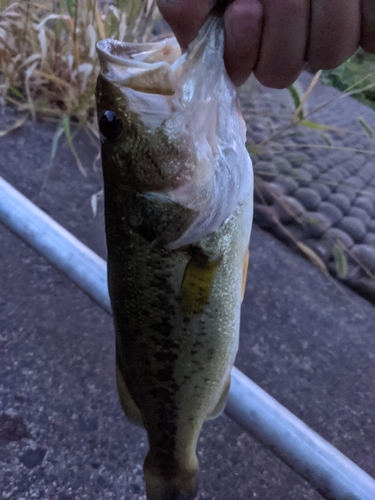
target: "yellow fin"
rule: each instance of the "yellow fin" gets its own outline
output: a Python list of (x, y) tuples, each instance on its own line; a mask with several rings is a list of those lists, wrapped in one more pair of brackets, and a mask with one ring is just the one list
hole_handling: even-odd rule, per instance
[(143, 427), (142, 415), (140, 411), (129, 392), (124, 379), (121, 373), (120, 369), (118, 365), (116, 365), (116, 376), (117, 388), (122, 408), (125, 414), (130, 421), (135, 424)]
[(249, 257), (250, 255), (249, 250), (247, 247), (244, 257), (243, 265), (242, 280), (242, 299), (240, 300), (243, 300), (245, 292), (246, 286), (247, 275), (248, 269)]
[(214, 409), (207, 415), (206, 420), (209, 420), (214, 419), (220, 416), (224, 410), (225, 408), (230, 387), (230, 375), (228, 379), (226, 382), (225, 382), (221, 396)]
[(180, 290), (180, 305), (185, 318), (190, 319), (193, 315), (203, 313), (204, 307), (208, 304), (210, 295), (215, 277), (217, 269), (222, 259), (220, 258), (210, 263), (209, 258), (200, 248), (195, 248), (193, 254), (186, 267), (183, 278)]

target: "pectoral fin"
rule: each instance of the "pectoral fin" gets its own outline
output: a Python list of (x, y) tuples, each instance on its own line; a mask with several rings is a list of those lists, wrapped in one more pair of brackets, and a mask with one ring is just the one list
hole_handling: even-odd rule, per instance
[(204, 307), (209, 303), (209, 299), (216, 273), (219, 265), (221, 261), (221, 257), (211, 262), (208, 257), (199, 247), (195, 247), (192, 252), (192, 256), (187, 265), (184, 274), (180, 290), (180, 306), (186, 319), (190, 319), (194, 315), (204, 312)]

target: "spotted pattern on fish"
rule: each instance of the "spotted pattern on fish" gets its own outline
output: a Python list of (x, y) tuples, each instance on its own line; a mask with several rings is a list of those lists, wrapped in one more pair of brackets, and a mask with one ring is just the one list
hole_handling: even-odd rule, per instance
[(238, 347), (240, 305), (243, 294), (252, 214), (252, 194), (250, 190), (217, 230), (203, 236), (197, 241), (172, 249), (170, 243), (176, 242), (197, 217), (195, 209), (178, 202), (169, 194), (191, 174), (189, 169), (194, 167), (183, 144), (161, 126), (149, 130), (131, 110), (119, 87), (99, 75), (97, 87), (97, 107), (99, 124), (108, 110), (122, 125), (106, 138), (102, 135), (102, 156), (105, 202), (105, 220), (108, 257), (108, 282), (116, 332), (116, 374), (118, 390), (123, 410), (133, 422), (145, 426), (150, 447), (144, 464), (147, 500), (187, 500), (196, 496), (198, 464), (196, 454), (196, 445), (204, 420), (218, 416), (223, 411), (230, 382), (230, 373)]

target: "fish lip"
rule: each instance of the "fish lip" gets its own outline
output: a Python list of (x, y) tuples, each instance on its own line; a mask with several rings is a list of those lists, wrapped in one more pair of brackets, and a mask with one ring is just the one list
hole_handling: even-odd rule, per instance
[[(123, 42), (112, 38), (104, 38), (97, 43), (96, 46), (100, 62), (111, 62), (124, 67), (133, 67), (150, 70), (159, 68), (162, 66), (166, 66), (171, 67), (175, 61), (179, 58), (181, 54), (177, 54), (172, 63), (164, 59), (163, 58), (163, 49), (165, 50), (168, 44), (174, 49), (178, 48), (177, 40), (173, 37), (171, 37), (158, 42), (134, 43)], [(132, 55), (139, 55), (143, 53), (156, 54), (160, 51), (160, 60), (155, 62), (143, 61), (140, 59), (133, 59)]]
[(108, 81), (121, 88), (131, 88), (145, 92), (158, 93), (162, 95), (174, 95), (177, 74), (176, 70), (182, 63), (181, 50), (175, 38), (171, 37), (161, 41), (138, 44), (125, 42), (112, 39), (101, 39), (96, 45), (102, 76)]

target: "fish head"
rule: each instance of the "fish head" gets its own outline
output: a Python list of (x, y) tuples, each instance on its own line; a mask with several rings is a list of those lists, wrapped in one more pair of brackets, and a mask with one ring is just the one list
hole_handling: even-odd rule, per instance
[(174, 73), (171, 68), (173, 61), (181, 55), (179, 47), (175, 40), (144, 44), (131, 44), (108, 39), (99, 42), (97, 46), (101, 67), (101, 72), (98, 78), (96, 92), (98, 122), (101, 141), (104, 175), (118, 182), (124, 182), (140, 192), (164, 192), (176, 189), (189, 175), (186, 149), (168, 129), (166, 122), (175, 110), (174, 91)]
[(105, 185), (112, 181), (112, 186), (129, 185), (138, 193), (163, 194), (172, 202), (196, 214), (184, 226), (185, 230), (177, 239), (168, 245), (172, 249), (196, 243), (209, 234), (214, 233), (253, 189), (252, 166), (245, 144), (246, 136), (246, 127), (240, 111), (236, 89), (226, 73), (223, 57), (224, 43), (223, 22), (215, 18), (208, 21), (183, 55), (175, 38), (168, 38), (160, 42), (140, 44), (121, 42), (110, 39), (101, 40), (97, 45), (101, 69), (96, 92), (99, 126), (102, 143), (102, 157)]

